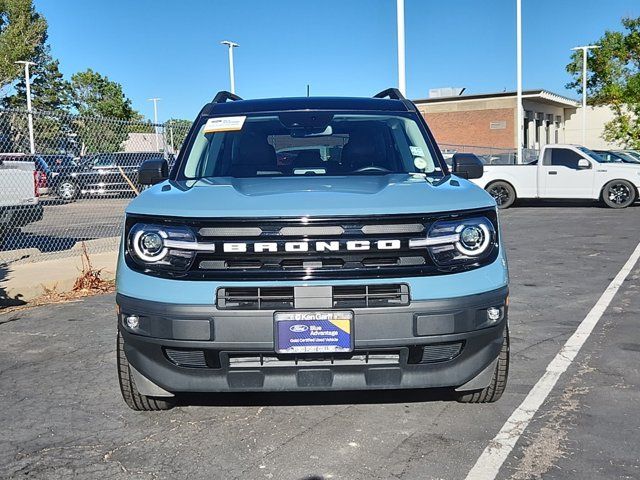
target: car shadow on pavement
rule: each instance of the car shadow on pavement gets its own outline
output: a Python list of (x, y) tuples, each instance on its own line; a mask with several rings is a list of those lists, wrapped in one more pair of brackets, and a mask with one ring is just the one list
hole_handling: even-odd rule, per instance
[[(605, 203), (591, 200), (563, 199), (548, 200), (542, 199), (518, 199), (511, 208), (526, 207), (549, 207), (595, 208), (611, 209), (604, 204)], [(640, 207), (640, 202), (636, 202), (633, 204), (626, 208)]]
[(455, 400), (455, 394), (449, 389), (413, 389), (391, 390), (377, 390), (374, 396), (369, 390), (353, 391), (318, 391), (296, 392), (262, 392), (222, 393), (194, 394), (182, 394), (176, 398), (178, 406), (302, 406), (327, 405), (378, 404), (421, 403), (427, 402), (450, 401)]
[(43, 253), (48, 253), (68, 250), (72, 248), (78, 243), (90, 240), (94, 238), (85, 236), (75, 237), (66, 237), (46, 235), (41, 235), (23, 232), (22, 230), (15, 230), (6, 237), (0, 249), (2, 251), (8, 251), (34, 248)]

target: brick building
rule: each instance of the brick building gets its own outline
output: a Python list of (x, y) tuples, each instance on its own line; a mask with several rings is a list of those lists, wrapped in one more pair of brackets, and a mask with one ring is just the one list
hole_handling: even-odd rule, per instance
[[(450, 96), (422, 99), (413, 101), (427, 121), (441, 147), (461, 145), (503, 149), (515, 149), (517, 142), (517, 136), (515, 128), (517, 121), (516, 113), (517, 97), (516, 92), (501, 92), (503, 93)], [(525, 112), (524, 148), (538, 149), (547, 144), (565, 143), (565, 129), (567, 120), (575, 116), (579, 108), (579, 103), (572, 99), (544, 90), (523, 91), (523, 104)]]

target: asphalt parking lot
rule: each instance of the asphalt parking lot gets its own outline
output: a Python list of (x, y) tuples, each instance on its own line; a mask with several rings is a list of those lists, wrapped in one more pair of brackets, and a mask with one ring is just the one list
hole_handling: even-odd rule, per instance
[[(640, 206), (618, 211), (586, 205), (533, 204), (500, 213), (511, 270), (511, 368), (508, 388), (499, 403), (484, 405), (460, 405), (428, 391), (370, 393), (239, 395), (188, 398), (189, 404), (167, 412), (137, 413), (129, 410), (120, 399), (115, 368), (115, 320), (113, 295), (99, 296), (72, 303), (37, 308), (0, 315), (0, 478), (61, 478), (358, 479), (464, 479), (482, 453), (543, 374), (549, 364), (614, 279), (640, 241)], [(568, 370), (563, 374), (504, 463), (497, 478), (618, 479), (640, 478), (640, 451), (637, 440), (640, 433), (640, 335), (637, 328), (640, 315), (640, 265), (635, 265)]]

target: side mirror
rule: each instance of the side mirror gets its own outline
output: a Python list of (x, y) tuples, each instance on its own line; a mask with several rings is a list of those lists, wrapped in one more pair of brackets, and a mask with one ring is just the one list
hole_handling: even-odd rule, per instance
[(140, 184), (145, 185), (154, 185), (168, 178), (168, 162), (163, 158), (155, 158), (144, 161), (140, 166), (138, 170), (138, 179)]
[(588, 159), (580, 158), (578, 162), (578, 170), (582, 170), (589, 169), (591, 168), (591, 164)]
[(469, 153), (455, 153), (452, 158), (453, 172), (456, 175), (468, 179), (472, 179), (481, 178), (483, 174), (483, 164), (476, 154)]

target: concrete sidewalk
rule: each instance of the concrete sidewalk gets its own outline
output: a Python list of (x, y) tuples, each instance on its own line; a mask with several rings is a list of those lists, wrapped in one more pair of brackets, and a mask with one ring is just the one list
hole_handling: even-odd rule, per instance
[[(42, 295), (46, 289), (55, 288), (57, 292), (65, 292), (71, 290), (75, 281), (80, 275), (82, 271), (82, 243), (77, 243), (65, 256), (44, 261), (29, 263), (12, 263), (0, 265), (0, 303), (4, 298), (8, 304), (28, 301)], [(106, 280), (111, 280), (115, 278), (118, 250), (112, 246), (118, 242), (113, 239), (98, 239), (85, 242), (89, 257), (93, 268), (101, 271), (101, 277)], [(104, 251), (105, 246), (110, 250)], [(96, 251), (100, 253), (91, 253)]]

